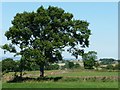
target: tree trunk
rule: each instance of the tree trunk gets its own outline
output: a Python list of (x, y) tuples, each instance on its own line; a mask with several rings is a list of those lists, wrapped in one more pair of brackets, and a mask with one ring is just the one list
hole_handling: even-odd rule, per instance
[(44, 66), (43, 66), (41, 67), (40, 68), (40, 77), (44, 77)]

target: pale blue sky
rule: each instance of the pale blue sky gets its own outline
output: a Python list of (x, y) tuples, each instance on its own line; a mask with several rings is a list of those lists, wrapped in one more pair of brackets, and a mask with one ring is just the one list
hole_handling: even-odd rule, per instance
[[(61, 3), (63, 2), (56, 3), (58, 2), (49, 3), (45, 2), (45, 3), (38, 2), (26, 3), (28, 2), (20, 3), (10, 3), (6, 2), (8, 3), (2, 3), (2, 40), (2, 44), (0, 41), (0, 45), (6, 43), (7, 41), (5, 37), (3, 36), (4, 32), (8, 30), (11, 25), (11, 21), (16, 14), (16, 13), (26, 11), (34, 11), (39, 7), (42, 5), (47, 8), (49, 5), (54, 6), (56, 6), (62, 8), (67, 12), (73, 13), (75, 19), (87, 20), (90, 24), (89, 29), (91, 29), (92, 34), (90, 38), (90, 47), (85, 49), (85, 51), (93, 50), (97, 52), (98, 54), (98, 58), (113, 58), (117, 59), (118, 57), (118, 3), (113, 2), (111, 3), (106, 2), (100, 3), (96, 2), (84, 2), (86, 3), (80, 2), (74, 2), (76, 3), (70, 2), (72, 3), (65, 2)], [(64, 58), (72, 58), (69, 53), (64, 52), (63, 55)], [(2, 55), (5, 56), (11, 56), (8, 52), (6, 55)], [(1, 30), (0, 32), (1, 34)]]

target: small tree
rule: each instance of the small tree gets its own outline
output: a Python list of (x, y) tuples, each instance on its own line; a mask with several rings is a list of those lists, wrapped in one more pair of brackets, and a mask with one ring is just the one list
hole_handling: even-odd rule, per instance
[(100, 65), (100, 63), (98, 61), (95, 61), (95, 65), (94, 65), (97, 69)]
[(83, 58), (84, 68), (87, 69), (93, 69), (93, 66), (95, 66), (95, 61), (97, 58), (96, 54), (97, 56), (97, 52), (93, 51), (89, 51), (89, 52), (84, 54), (82, 58)]
[(119, 63), (115, 65), (114, 68), (116, 70), (120, 70), (120, 63)]
[(65, 63), (65, 67), (69, 69), (75, 68), (74, 67), (74, 63), (70, 61), (68, 61)]
[(9, 58), (5, 58), (7, 59), (2, 60), (2, 71), (5, 72), (9, 72), (12, 71), (10, 72), (15, 71), (16, 67), (16, 63), (13, 59)]
[(107, 65), (106, 69), (113, 70), (114, 68), (114, 66), (110, 64), (108, 65)]

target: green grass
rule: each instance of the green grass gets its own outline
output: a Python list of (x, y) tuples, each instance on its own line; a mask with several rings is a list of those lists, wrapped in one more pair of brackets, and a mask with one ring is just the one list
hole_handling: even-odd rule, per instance
[[(78, 69), (74, 70), (53, 70), (45, 71), (45, 75), (51, 77), (62, 77), (64, 78), (56, 82), (52, 81), (27, 81), (20, 83), (19, 82), (15, 83), (6, 83), (6, 80), (3, 80), (3, 86), (1, 87), (6, 88), (117, 88), (118, 86), (118, 82), (116, 81), (112, 81), (114, 82), (107, 80), (109, 81), (104, 82), (100, 81), (94, 81), (96, 82), (92, 81), (91, 82), (89, 81), (81, 81), (77, 79), (77, 77), (86, 76), (106, 76), (104, 77), (111, 76), (118, 76), (118, 72), (114, 72), (102, 71), (86, 70), (83, 70)], [(26, 71), (25, 73), (26, 76), (35, 78), (39, 77), (39, 71)], [(6, 74), (5, 73), (4, 77), (9, 77), (13, 75), (15, 73), (11, 72)], [(70, 76), (69, 80), (67, 77), (69, 77)], [(65, 73), (62, 73), (63, 72)]]
[[(89, 70), (83, 71), (76, 71), (72, 70), (74, 71), (70, 71), (66, 73), (59, 74), (53, 75), (56, 76), (118, 76), (118, 72), (114, 72), (102, 71), (104, 72), (96, 71), (89, 71), (91, 70), (87, 71)], [(51, 74), (51, 76), (52, 76), (52, 75)]]
[(27, 83), (23, 82), (25, 83), (3, 83), (3, 86), (1, 87), (6, 88), (118, 88), (118, 83), (116, 82), (35, 82)]
[[(50, 76), (118, 76), (118, 72), (114, 72), (102, 71), (86, 70), (46, 70), (45, 73), (45, 75)], [(40, 72), (38, 71), (25, 71), (26, 74), (24, 75), (29, 75), (34, 77), (38, 77)], [(5, 74), (5, 76), (11, 76), (15, 74), (12, 72)], [(62, 72), (63, 71), (66, 73), (60, 73), (58, 72)], [(57, 74), (54, 74), (55, 72)], [(53, 74), (51, 74), (52, 72)]]

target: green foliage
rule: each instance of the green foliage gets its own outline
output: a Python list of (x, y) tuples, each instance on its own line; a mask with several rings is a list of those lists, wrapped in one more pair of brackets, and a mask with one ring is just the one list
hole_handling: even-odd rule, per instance
[(96, 54), (97, 56), (97, 52), (93, 51), (89, 51), (89, 52), (84, 54), (82, 58), (83, 58), (84, 68), (87, 69), (93, 69), (93, 66), (95, 66), (95, 61), (97, 58)]
[[(12, 21), (12, 25), (9, 29), (5, 34), (6, 38), (11, 41), (10, 45), (9, 45), (5, 44), (3, 47), (4, 50), (8, 51), (13, 52), (17, 55), (21, 55), (21, 57), (22, 57), (20, 62), (21, 64), (21, 69), (23, 69), (23, 64), (27, 64), (24, 62), (36, 62), (40, 67), (44, 67), (45, 64), (49, 62), (55, 62), (59, 60), (62, 60), (62, 52), (66, 46), (70, 46), (69, 47), (67, 51), (77, 58), (78, 58), (79, 55), (83, 55), (84, 51), (84, 47), (85, 48), (89, 46), (89, 36), (91, 35), (91, 31), (88, 28), (89, 24), (88, 22), (83, 20), (79, 20), (73, 19), (73, 14), (66, 12), (62, 9), (57, 7), (49, 6), (47, 9), (42, 6), (35, 11), (31, 12), (29, 12), (17, 13), (13, 20)], [(17, 46), (19, 47), (19, 51), (16, 51), (15, 46)], [(10, 46), (11, 45), (12, 49), (11, 51)], [(78, 48), (77, 46), (79, 45), (80, 47)], [(82, 46), (82, 50), (81, 48)]]
[(113, 70), (114, 68), (114, 66), (110, 64), (108, 65), (107, 65), (106, 69), (108, 69)]
[(108, 64), (106, 68), (106, 69), (111, 70), (120, 70), (120, 64), (117, 64), (114, 66), (110, 64)]
[(76, 63), (75, 65), (74, 63), (74, 68), (80, 68), (80, 64)]
[(94, 65), (97, 69), (100, 65), (100, 63), (98, 61), (95, 61), (95, 65)]
[[(17, 13), (12, 22), (13, 26), (11, 27), (10, 27), (9, 31), (6, 32), (5, 35), (7, 38), (7, 39), (12, 41), (12, 44), (20, 46), (21, 52), (20, 54), (23, 55), (23, 52), (28, 51), (28, 53), (32, 52), (31, 53), (29, 56), (35, 57), (33, 58), (40, 60), (39, 55), (45, 58), (42, 58), (43, 61), (49, 61), (60, 60), (62, 59), (61, 55), (61, 51), (65, 46), (69, 46), (71, 47), (67, 50), (73, 55), (76, 57), (80, 54), (81, 50), (76, 48), (75, 46), (79, 44), (82, 46), (80, 47), (86, 47), (89, 45), (89, 41), (88, 41), (90, 33), (90, 31), (88, 28), (88, 22), (80, 20), (73, 20), (73, 15), (70, 13), (66, 13), (63, 9), (55, 7), (49, 6), (48, 9), (46, 9), (42, 6), (36, 10), (38, 11), (36, 12), (29, 12)], [(34, 55), (35, 54), (37, 55)]]
[(62, 70), (67, 69), (71, 69), (80, 68), (80, 65), (78, 63), (74, 64), (74, 62), (68, 60), (63, 62), (66, 64), (63, 66), (61, 66), (61, 68)]
[(35, 71), (40, 69), (39, 65), (38, 65), (34, 62), (31, 63), (29, 69), (30, 67), (29, 71)]
[(71, 68), (70, 69), (74, 67), (74, 63), (72, 62), (68, 62), (68, 66), (70, 67), (67, 68)]
[(105, 65), (109, 64), (113, 64), (115, 60), (116, 59), (108, 58), (103, 58), (105, 59), (100, 59), (101, 63), (99, 63)]
[(4, 72), (15, 71), (16, 67), (16, 62), (12, 60), (14, 59), (9, 58), (5, 58), (7, 59), (2, 60), (2, 71)]
[(94, 64), (95, 66), (95, 61), (91, 59), (92, 60), (85, 60), (84, 63), (84, 68), (87, 69), (93, 69)]
[(74, 63), (70, 61), (66, 61), (65, 66), (65, 68), (72, 69), (74, 68)]
[(45, 70), (58, 70), (59, 69), (59, 65), (57, 64), (51, 64), (46, 66), (45, 65)]
[(115, 70), (120, 70), (120, 62), (118, 60), (118, 65), (117, 63), (114, 67)]
[(4, 53), (6, 53), (8, 51), (14, 53), (16, 53), (16, 51), (15, 47), (11, 44), (7, 45), (9, 44), (6, 44), (1, 47), (1, 48), (5, 50)]

